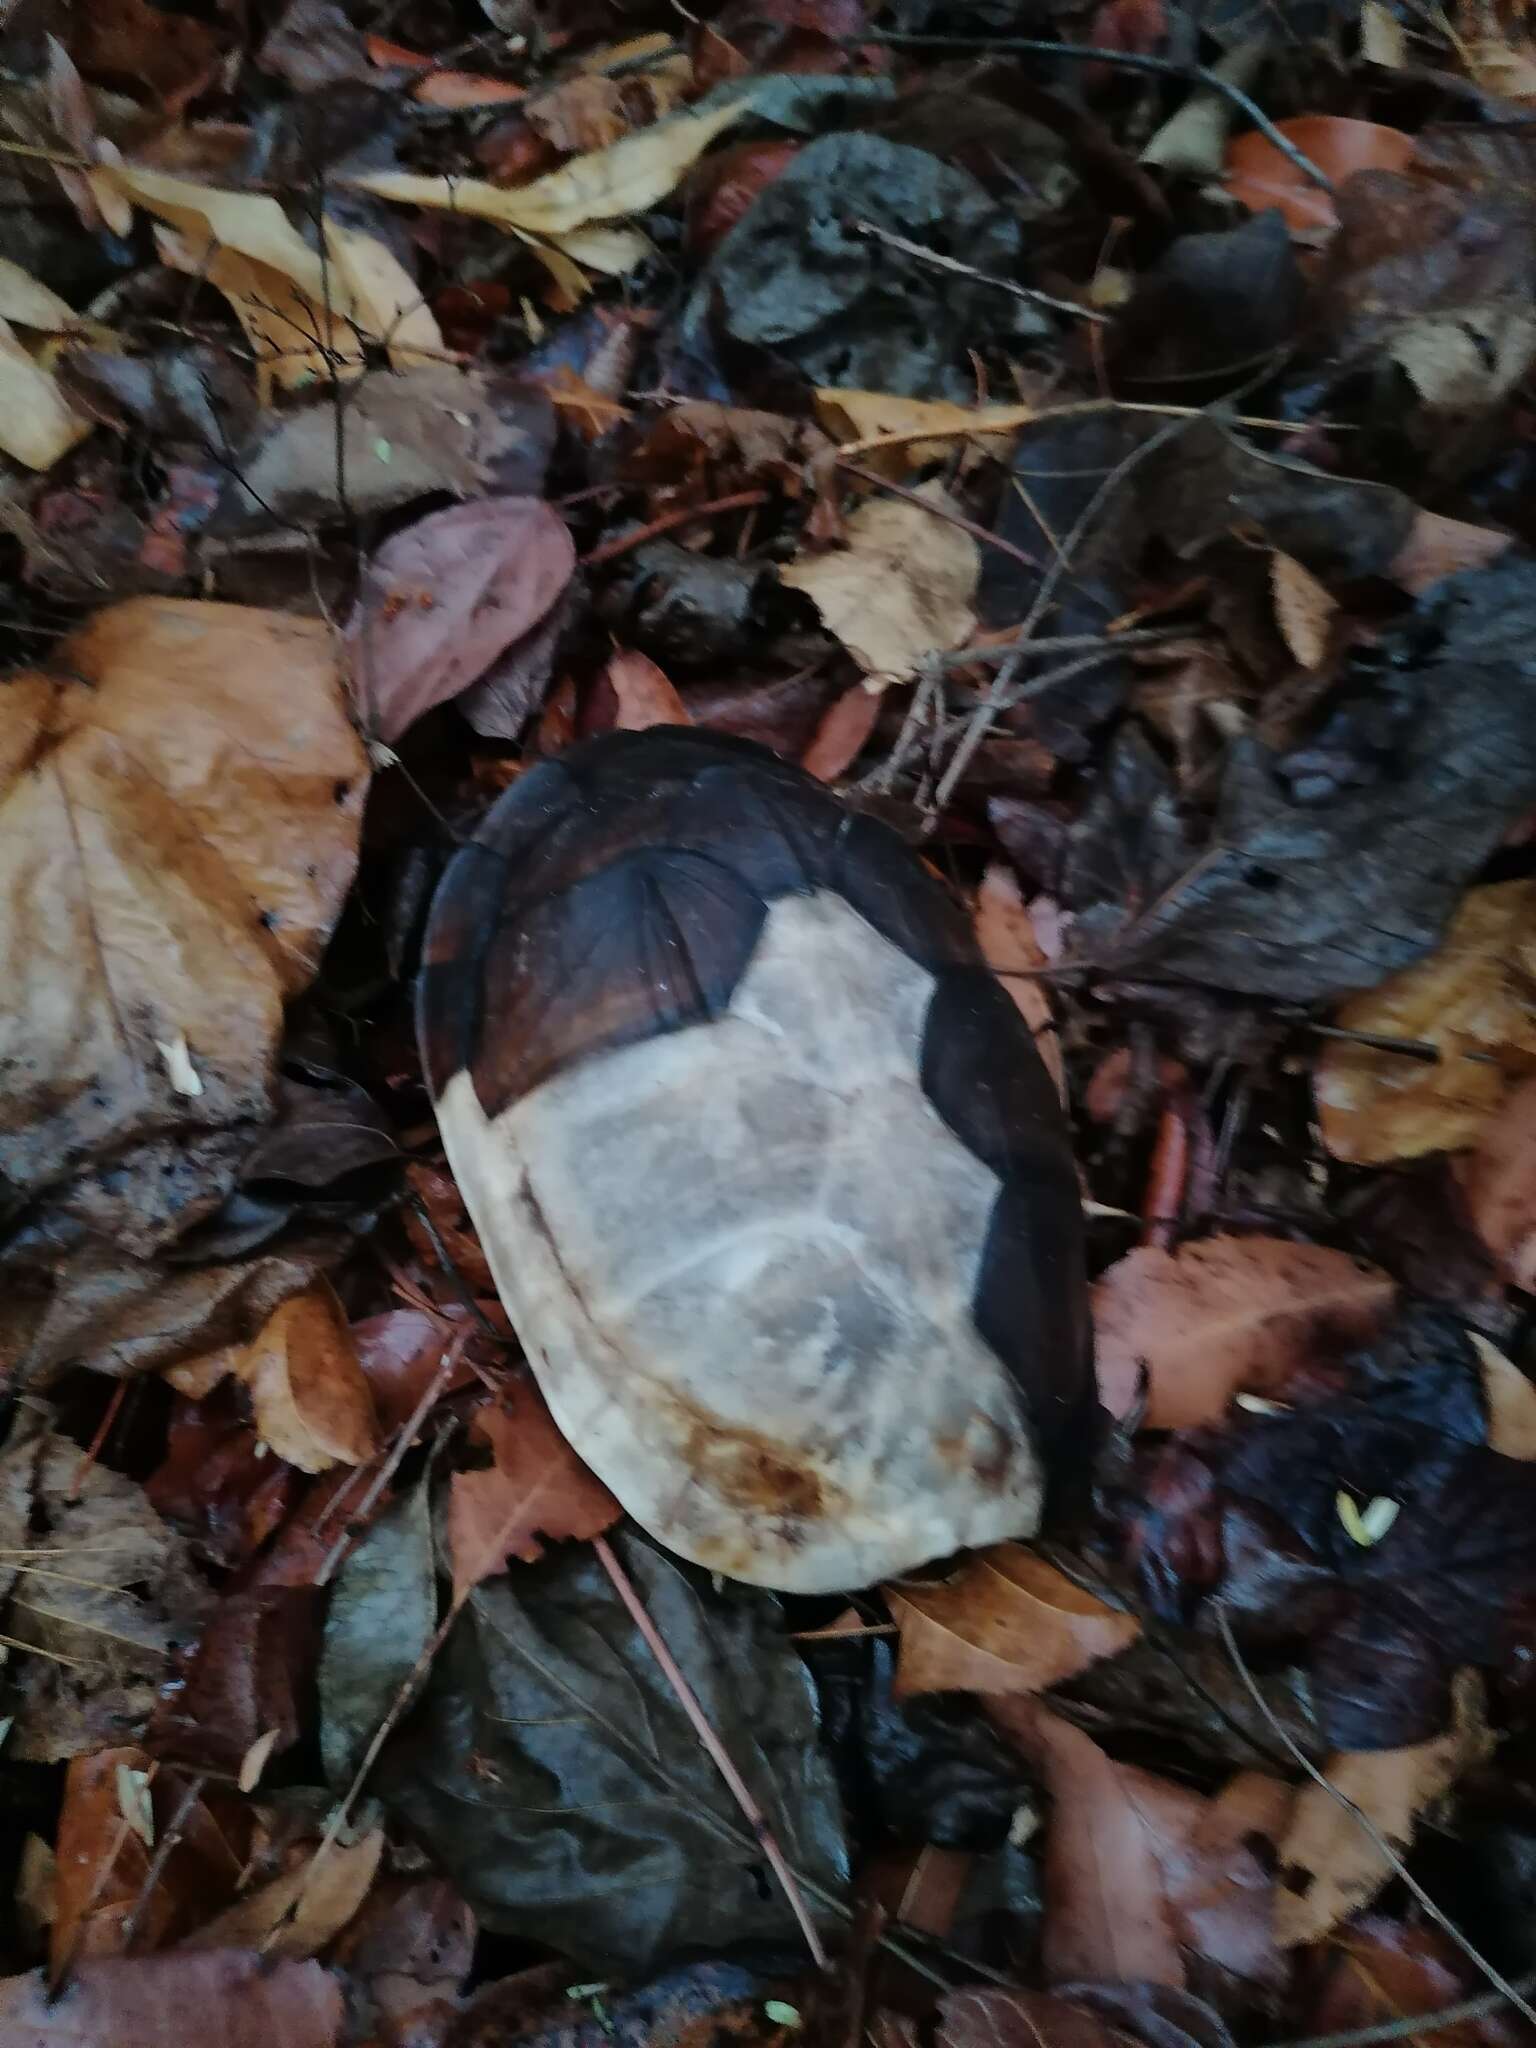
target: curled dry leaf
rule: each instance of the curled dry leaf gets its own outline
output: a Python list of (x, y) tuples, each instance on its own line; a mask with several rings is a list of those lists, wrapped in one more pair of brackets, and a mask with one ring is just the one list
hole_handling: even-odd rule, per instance
[(1441, 945), (1430, 956), (1342, 1006), (1336, 1022), (1351, 1031), (1434, 1044), (1441, 1057), (1433, 1065), (1358, 1043), (1329, 1043), (1318, 1062), (1315, 1092), (1322, 1135), (1333, 1156), (1358, 1165), (1386, 1163), (1473, 1144), (1514, 1083), (1536, 1069), (1536, 1015), (1528, 994), (1536, 973), (1536, 881), (1519, 880), (1468, 891)]
[[(9, 970), (0, 1009), (0, 1060), (10, 1079), (0, 1111), (0, 1170), (15, 1191), (34, 1192), (109, 1156), (122, 1178), (124, 1224), (164, 1203), (161, 1172), (141, 1191), (132, 1147), (182, 1134), (228, 1134), (268, 1115), (283, 1002), (307, 985), (353, 872), (367, 764), (342, 702), (329, 635), (322, 624), (256, 608), (141, 598), (100, 612), (59, 648), (48, 670), (11, 680), (0, 763), (0, 934)], [(178, 1089), (160, 1047), (183, 1044), (202, 1093)]]
[(948, 457), (971, 436), (984, 436), (988, 452), (1005, 460), (1021, 428), (1038, 416), (1036, 407), (995, 404), (968, 407), (946, 400), (927, 400), (874, 391), (821, 387), (815, 393), (817, 415), (824, 428), (849, 454), (867, 449), (866, 464), (896, 477)]
[(397, 738), (426, 711), (457, 696), (545, 619), (567, 585), (575, 565), (574, 546), (565, 523), (549, 505), (534, 497), (502, 497), (458, 505), (433, 514), (387, 540), (371, 560), (346, 635), (354, 686), (370, 729), (388, 743)]
[(543, 1555), (543, 1540), (589, 1540), (611, 1527), (621, 1513), (618, 1503), (580, 1459), (561, 1434), (532, 1381), (525, 1376), (514, 1383), (501, 1404), (485, 1404), (475, 1414), (473, 1436), (490, 1447), (495, 1462), (486, 1470), (456, 1473), (452, 1479), (447, 1527), (457, 1597), (501, 1570), (512, 1556), (531, 1563)]
[(1506, 1102), (1500, 1114), (1488, 1123), (1476, 1148), (1454, 1165), (1474, 1227), (1511, 1285), (1536, 1292), (1536, 1079), (1526, 1080)]
[(268, 1959), (248, 1951), (224, 1949), (201, 1954), (178, 1951), (144, 1957), (98, 1959), (81, 1964), (57, 1998), (51, 1994), (41, 1971), (0, 1980), (0, 2048), (147, 2048), (152, 2042), (216, 2040), (224, 2048), (336, 2048), (344, 2012), (340, 1982), (318, 1963)]
[(927, 655), (962, 645), (976, 624), (972, 607), (981, 565), (977, 542), (941, 515), (956, 508), (943, 486), (934, 481), (919, 488), (922, 505), (907, 499), (873, 499), (846, 520), (846, 549), (798, 558), (781, 572), (781, 581), (811, 598), (826, 625), (878, 687), (911, 678)]
[(1283, 1948), (1317, 1941), (1371, 1901), (1393, 1878), (1393, 1864), (1358, 1818), (1364, 1814), (1398, 1857), (1408, 1847), (1420, 1816), (1455, 1783), (1464, 1770), (1487, 1755), (1491, 1744), (1484, 1715), (1482, 1685), (1474, 1672), (1462, 1670), (1453, 1686), (1454, 1716), (1450, 1729), (1426, 1742), (1399, 1749), (1335, 1754), (1324, 1772), (1333, 1792), (1312, 1780), (1302, 1786), (1280, 1847), (1281, 1878), (1276, 1895), (1276, 1939)]
[(1149, 1375), (1146, 1427), (1177, 1429), (1219, 1419), (1236, 1392), (1274, 1393), (1294, 1370), (1319, 1356), (1353, 1348), (1369, 1339), (1386, 1319), (1396, 1293), (1391, 1279), (1377, 1268), (1337, 1250), (1274, 1238), (1218, 1236), (1168, 1250), (1141, 1246), (1111, 1266), (1092, 1289), (1100, 1397), (1113, 1413), (1126, 1414), (1135, 1402), (1142, 1365)]
[[(1332, 198), (1261, 132), (1253, 129), (1236, 138), (1227, 148), (1225, 182), (1228, 194), (1255, 213), (1277, 207), (1294, 234), (1326, 233), (1339, 225)], [(1276, 124), (1279, 131), (1337, 186), (1361, 170), (1402, 172), (1414, 157), (1414, 138), (1393, 128), (1351, 118), (1319, 114), (1296, 117)]]
[(556, 238), (586, 261), (599, 244), (570, 240), (589, 225), (641, 212), (663, 200), (716, 136), (744, 115), (751, 104), (750, 94), (705, 114), (685, 113), (619, 140), (608, 147), (577, 158), (560, 169), (523, 186), (507, 189), (478, 180), (427, 177), (402, 171), (356, 175), (348, 182), (385, 199), (482, 218), (520, 234)]
[(384, 1845), (384, 1830), (375, 1828), (350, 1845), (335, 1843), (275, 1878), (213, 1917), (180, 1944), (182, 1951), (253, 1950), (290, 1959), (308, 1958), (329, 1944), (358, 1912), (378, 1871)]
[(989, 862), (976, 900), (975, 935), (988, 965), (998, 974), (1028, 1027), (1064, 1102), (1067, 1098), (1065, 1067), (1045, 986), (1031, 974), (1048, 964), (1013, 869), (1001, 861)]
[(643, 652), (627, 649), (616, 650), (604, 669), (604, 678), (617, 697), (618, 713), (615, 724), (617, 730), (641, 730), (654, 725), (687, 725), (693, 722), (678, 692), (663, 670)]
[(1128, 1647), (1141, 1632), (1135, 1617), (1111, 1609), (1037, 1554), (1018, 1544), (1002, 1544), (968, 1557), (954, 1577), (943, 1584), (888, 1586), (885, 1596), (901, 1629), (895, 1696), (958, 1688), (993, 1694), (1036, 1692), (1071, 1678), (1095, 1661)]
[(372, 1396), (341, 1304), (328, 1282), (322, 1281), (281, 1304), (252, 1343), (232, 1361), (232, 1368), (250, 1389), (258, 1433), (277, 1455), (307, 1473), (321, 1473), (336, 1464), (354, 1465), (363, 1462), (378, 1449), (378, 1427)]

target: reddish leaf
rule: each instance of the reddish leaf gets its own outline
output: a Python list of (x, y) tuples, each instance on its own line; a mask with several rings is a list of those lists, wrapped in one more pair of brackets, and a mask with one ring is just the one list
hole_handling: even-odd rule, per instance
[(801, 765), (818, 780), (832, 782), (842, 775), (857, 757), (873, 731), (880, 712), (880, 698), (858, 682), (845, 690), (823, 714), (813, 739), (803, 755)]
[[(1231, 196), (1255, 212), (1277, 207), (1294, 234), (1334, 229), (1339, 221), (1331, 198), (1261, 132), (1253, 129), (1229, 143), (1226, 158), (1226, 187)], [(1358, 172), (1370, 170), (1402, 171), (1414, 159), (1414, 139), (1400, 131), (1365, 121), (1328, 115), (1306, 115), (1277, 123), (1277, 130), (1337, 186)]]
[[(1423, 1925), (1408, 1926), (1375, 1914), (1353, 1920), (1315, 1957), (1301, 2027), (1306, 2034), (1329, 2034), (1398, 2023), (1417, 2014), (1429, 2015), (1477, 1994), (1483, 1987), (1460, 1952), (1438, 1929)], [(1437, 2048), (1513, 2048), (1529, 2039), (1529, 2029), (1501, 2006), (1476, 2017), (1408, 2039), (1433, 2040)]]
[(335, 1464), (359, 1465), (373, 1455), (378, 1446), (377, 1419), (342, 1306), (329, 1282), (322, 1281), (280, 1305), (252, 1344), (234, 1358), (233, 1369), (250, 1389), (257, 1430), (277, 1455), (310, 1474), (325, 1471)]
[(743, 144), (706, 160), (693, 187), (688, 216), (690, 242), (697, 255), (706, 256), (742, 218), (762, 191), (786, 169), (798, 153), (800, 144), (781, 140)]
[(453, 1475), (447, 1526), (457, 1596), (502, 1569), (512, 1556), (531, 1562), (543, 1555), (543, 1540), (589, 1540), (609, 1528), (620, 1517), (620, 1506), (577, 1456), (558, 1429), (530, 1378), (517, 1379), (501, 1405), (484, 1404), (475, 1414), (474, 1435), (492, 1449), (495, 1462), (489, 1469)]
[(229, 2048), (334, 2048), (343, 2018), (340, 1982), (316, 1962), (272, 1961), (250, 1951), (221, 1950), (202, 1954), (174, 1952), (160, 1956), (100, 1959), (81, 1965), (57, 1999), (50, 1998), (41, 1972), (0, 1980), (0, 2048), (165, 2048), (168, 2043), (210, 2040)]
[(245, 1409), (245, 1397), (231, 1383), (198, 1401), (178, 1395), (168, 1425), (164, 1460), (145, 1483), (145, 1494), (157, 1513), (190, 1536), (206, 1558), (226, 1568), (241, 1564), (265, 1542), (292, 1508), (304, 1481), (296, 1468), (264, 1453)]
[[(351, 1326), (358, 1360), (377, 1405), (381, 1427), (387, 1435), (402, 1426), (412, 1414), (440, 1368), (445, 1351), (456, 1333), (449, 1319), (413, 1309), (399, 1309), (368, 1318)], [(461, 1358), (443, 1389), (445, 1393), (469, 1383), (474, 1374)]]
[(655, 725), (690, 725), (691, 717), (672, 683), (656, 663), (639, 651), (620, 649), (613, 654), (605, 668), (603, 680), (612, 688), (619, 704), (615, 729), (635, 731)]
[(369, 564), (347, 634), (355, 694), (370, 727), (387, 743), (397, 738), (426, 711), (456, 696), (484, 673), (497, 658), (545, 618), (567, 584), (575, 564), (575, 548), (564, 522), (543, 500), (505, 496), (458, 505), (433, 514), (385, 542)]
[(1378, 1269), (1335, 1250), (1268, 1237), (1216, 1237), (1185, 1245), (1172, 1253), (1148, 1245), (1129, 1253), (1106, 1272), (1092, 1290), (1101, 1399), (1118, 1415), (1132, 1408), (1142, 1366), (1149, 1376), (1147, 1424), (1156, 1428), (1182, 1428), (1221, 1417), (1235, 1392), (1273, 1393), (1297, 1367), (1364, 1342), (1382, 1325), (1394, 1299), (1394, 1284)]
[(1527, 1080), (1508, 1100), (1499, 1116), (1489, 1125), (1476, 1149), (1455, 1164), (1474, 1226), (1510, 1283), (1528, 1291), (1536, 1289), (1536, 1080)]

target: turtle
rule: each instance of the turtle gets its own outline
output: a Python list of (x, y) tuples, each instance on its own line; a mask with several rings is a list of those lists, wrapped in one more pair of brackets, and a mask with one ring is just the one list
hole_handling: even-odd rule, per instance
[(972, 1546), (1036, 1533), (1049, 1500), (1082, 1477), (1096, 1425), (1079, 1188), (1066, 1116), (1027, 1024), (981, 955), (962, 907), (895, 832), (757, 743), (690, 727), (656, 726), (591, 739), (521, 772), (447, 864), (429, 916), (417, 993), (418, 1039), (446, 1155), (533, 1373), (561, 1431), (638, 1525), (675, 1553), (719, 1574), (790, 1593), (850, 1591)]

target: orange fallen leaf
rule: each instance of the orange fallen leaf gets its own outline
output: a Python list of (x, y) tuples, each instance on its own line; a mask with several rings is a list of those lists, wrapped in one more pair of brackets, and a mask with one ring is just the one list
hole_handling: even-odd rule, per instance
[(604, 671), (604, 679), (614, 691), (618, 701), (616, 729), (634, 731), (657, 725), (689, 725), (692, 720), (677, 690), (661, 668), (645, 654), (635, 650), (619, 649), (612, 655)]
[(362, 1371), (343, 1307), (328, 1282), (321, 1281), (283, 1303), (268, 1320), (252, 1344), (234, 1358), (233, 1369), (249, 1388), (258, 1432), (276, 1454), (305, 1472), (320, 1473), (337, 1464), (362, 1463), (378, 1449), (378, 1430), (372, 1395)]
[(1446, 576), (1486, 565), (1499, 558), (1512, 544), (1511, 534), (1455, 519), (1417, 507), (1408, 536), (1387, 571), (1403, 590), (1417, 596)]
[(452, 1477), (447, 1523), (456, 1599), (482, 1580), (502, 1570), (512, 1556), (531, 1563), (543, 1555), (543, 1540), (589, 1540), (612, 1526), (622, 1512), (617, 1501), (582, 1462), (560, 1432), (531, 1379), (523, 1376), (513, 1383), (500, 1404), (488, 1403), (475, 1412), (471, 1438), (491, 1448), (495, 1460), (489, 1469), (457, 1473)]
[(1536, 1292), (1536, 1079), (1527, 1080), (1506, 1102), (1500, 1114), (1488, 1123), (1476, 1148), (1454, 1164), (1474, 1227), (1511, 1285)]
[(854, 684), (840, 694), (823, 714), (800, 763), (808, 773), (825, 782), (833, 782), (847, 770), (870, 737), (880, 712), (880, 699), (861, 684)]
[(1395, 1298), (1393, 1282), (1380, 1270), (1337, 1250), (1269, 1237), (1220, 1236), (1186, 1244), (1173, 1252), (1141, 1246), (1111, 1266), (1092, 1288), (1100, 1396), (1113, 1413), (1126, 1414), (1135, 1400), (1141, 1366), (1149, 1377), (1146, 1427), (1182, 1428), (1220, 1419), (1235, 1392), (1273, 1393), (1299, 1367), (1318, 1357), (1365, 1342), (1382, 1324)]
[(1070, 1678), (1094, 1662), (1128, 1647), (1141, 1633), (1135, 1617), (1113, 1610), (1028, 1548), (1010, 1542), (968, 1557), (955, 1577), (940, 1586), (905, 1585), (888, 1587), (885, 1595), (901, 1630), (896, 1696), (959, 1688), (994, 1694), (1036, 1692)]
[[(1332, 198), (1257, 129), (1234, 138), (1226, 151), (1225, 184), (1229, 195), (1256, 213), (1277, 207), (1294, 234), (1333, 230), (1339, 223)], [(1358, 172), (1368, 170), (1403, 171), (1415, 157), (1413, 138), (1395, 129), (1370, 122), (1329, 115), (1305, 115), (1276, 124), (1278, 131), (1337, 186)]]

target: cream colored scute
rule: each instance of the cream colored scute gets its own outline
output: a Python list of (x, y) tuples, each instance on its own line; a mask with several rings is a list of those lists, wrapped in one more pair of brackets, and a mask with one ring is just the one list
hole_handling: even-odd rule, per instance
[(921, 1090), (919, 1056), (933, 978), (833, 894), (783, 898), (772, 910), (726, 1017), (586, 1060), (488, 1122), (465, 1072), (454, 1077), (438, 1105), (445, 1146), (514, 1323), (560, 1428), (638, 1522), (682, 1556), (739, 1579), (803, 1593), (860, 1586), (960, 1548), (1033, 1532), (1039, 1521), (1041, 1480), (1016, 1388), (974, 1328), (970, 1305), (998, 1180), (945, 1126)]

